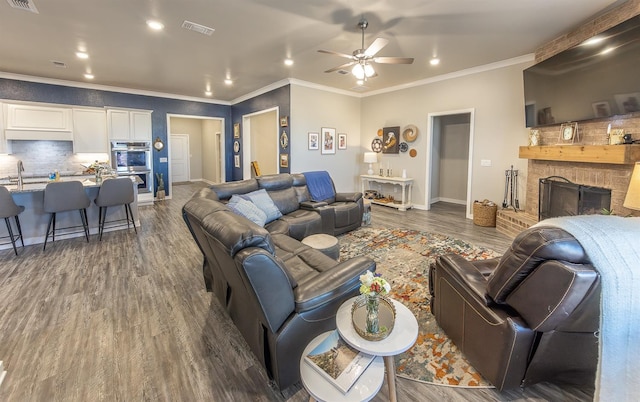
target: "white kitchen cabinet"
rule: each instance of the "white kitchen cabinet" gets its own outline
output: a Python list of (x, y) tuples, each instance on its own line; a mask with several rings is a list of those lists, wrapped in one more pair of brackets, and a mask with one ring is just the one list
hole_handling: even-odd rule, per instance
[(5, 135), (5, 131), (4, 118), (6, 105), (0, 103), (0, 154), (11, 154), (11, 146), (10, 142), (6, 140)]
[(113, 109), (107, 109), (107, 123), (108, 135), (110, 140), (130, 141), (146, 141), (150, 142), (152, 138), (151, 111), (141, 110)]
[(29, 140), (66, 140), (70, 141), (73, 139), (72, 130), (72, 112), (71, 108), (22, 104), (6, 104), (6, 110), (5, 133), (6, 139)]
[(109, 145), (107, 133), (106, 112), (102, 109), (87, 109), (73, 108), (73, 145), (74, 153), (109, 153)]

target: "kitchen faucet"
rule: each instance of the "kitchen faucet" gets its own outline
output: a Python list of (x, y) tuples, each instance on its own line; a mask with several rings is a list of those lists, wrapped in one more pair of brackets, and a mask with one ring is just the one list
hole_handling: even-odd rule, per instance
[(17, 184), (18, 190), (22, 190), (23, 186), (23, 181), (22, 172), (24, 172), (24, 168), (22, 160), (18, 160), (17, 163), (18, 177), (17, 181), (18, 180)]

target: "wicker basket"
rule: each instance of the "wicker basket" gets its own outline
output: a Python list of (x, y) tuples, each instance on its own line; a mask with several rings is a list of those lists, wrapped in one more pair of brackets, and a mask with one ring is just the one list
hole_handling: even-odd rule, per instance
[(483, 202), (475, 201), (473, 205), (473, 223), (476, 225), (486, 227), (496, 227), (496, 221), (497, 205), (489, 200), (484, 200)]

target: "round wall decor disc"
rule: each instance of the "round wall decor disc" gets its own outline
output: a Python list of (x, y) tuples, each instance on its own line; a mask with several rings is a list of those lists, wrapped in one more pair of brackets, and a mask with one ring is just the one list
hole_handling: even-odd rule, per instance
[(383, 129), (378, 129), (377, 134), (380, 138), (381, 137), (383, 136)]
[(372, 142), (371, 146), (372, 150), (373, 151), (377, 153), (381, 152), (383, 147), (382, 140), (379, 138), (375, 138)]
[(409, 154), (412, 158), (416, 156), (417, 155), (417, 151), (415, 149), (411, 149), (409, 152)]
[(407, 125), (404, 129), (402, 135), (405, 141), (407, 142), (411, 142), (415, 141), (418, 135), (418, 128), (414, 125)]
[(408, 144), (406, 142), (402, 142), (399, 144), (399, 148), (400, 152), (404, 152), (403, 153), (408, 151)]

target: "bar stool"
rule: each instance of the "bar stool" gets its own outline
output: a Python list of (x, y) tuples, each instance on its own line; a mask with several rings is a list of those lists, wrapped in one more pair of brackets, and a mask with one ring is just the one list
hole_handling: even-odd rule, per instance
[[(20, 223), (18, 215), (24, 211), (26, 207), (16, 205), (11, 194), (7, 188), (3, 186), (0, 186), (0, 217), (4, 218), (9, 236), (8, 236), (11, 240), (15, 255), (18, 255), (15, 242), (19, 238), (22, 244), (24, 248), (23, 236), (22, 235)], [(14, 216), (18, 232), (18, 237), (15, 237), (12, 229), (10, 219), (10, 218)]]
[[(56, 213), (77, 210), (80, 214), (86, 240), (89, 242), (89, 229), (86, 208), (90, 206), (90, 200), (85, 191), (81, 182), (77, 181), (70, 181), (68, 182), (53, 182), (46, 185), (44, 192), (44, 212), (51, 213), (44, 244), (43, 251), (46, 249), (47, 241), (50, 234), (52, 235), (52, 241), (55, 241), (56, 221)], [(63, 228), (70, 229), (78, 226)], [(53, 222), (53, 230), (50, 229)]]
[(109, 179), (104, 181), (95, 200), (95, 204), (99, 207), (99, 240), (101, 241), (106, 219), (107, 208), (120, 205), (124, 206), (128, 230), (132, 222), (135, 233), (137, 234), (134, 218), (131, 208), (131, 204), (134, 200), (134, 195), (133, 182), (128, 178), (118, 178), (116, 179)]

